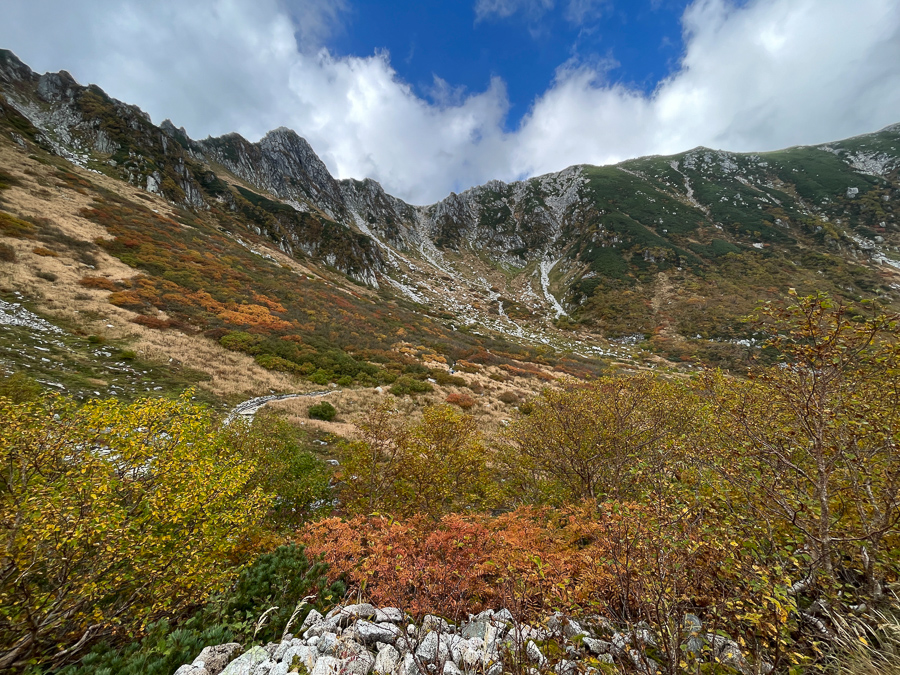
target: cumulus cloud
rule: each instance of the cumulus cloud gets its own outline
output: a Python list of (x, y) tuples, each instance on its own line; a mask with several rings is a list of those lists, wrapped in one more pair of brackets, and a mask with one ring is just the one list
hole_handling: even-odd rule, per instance
[[(509, 106), (504, 82), (496, 77), (484, 91), (466, 93), (436, 78), (431, 101), (419, 97), (393, 70), (389, 53), (338, 58), (319, 45), (339, 24), (343, 4), (316, 0), (117, 1), (14, 0), (6, 3), (0, 41), (37, 70), (69, 69), (80, 82), (95, 82), (117, 98), (140, 105), (158, 122), (168, 116), (195, 138), (236, 130), (254, 141), (271, 128), (288, 125), (307, 138), (334, 174), (340, 177), (374, 177), (391, 193), (421, 204), (493, 178), (509, 180), (582, 163), (608, 163), (644, 154), (677, 152), (699, 145), (749, 151), (834, 140), (900, 121), (900, 3), (886, 0), (750, 0), (738, 6), (732, 0), (695, 0), (682, 16), (686, 50), (676, 70), (649, 95), (615, 82), (608, 62), (572, 61), (564, 63), (516, 129), (505, 129)], [(478, 0), (498, 14), (524, 4), (541, 9), (553, 0)], [(579, 6), (603, 7), (585, 0)]]
[(900, 120), (900, 5), (890, 0), (864, 0), (851, 7), (839, 0), (757, 0), (739, 8), (724, 0), (697, 0), (683, 16), (686, 50), (679, 68), (648, 97), (608, 81), (594, 68), (571, 65), (559, 71), (553, 85), (534, 105), (518, 131), (515, 165), (527, 173), (554, 170), (579, 155), (588, 163), (610, 163), (638, 155), (674, 153), (699, 145), (742, 151), (775, 149), (793, 144), (825, 142), (876, 129)]

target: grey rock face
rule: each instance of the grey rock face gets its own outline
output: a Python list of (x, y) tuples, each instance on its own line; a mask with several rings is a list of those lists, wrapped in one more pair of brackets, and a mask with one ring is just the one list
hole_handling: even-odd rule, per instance
[(587, 634), (587, 631), (582, 627), (580, 623), (560, 613), (556, 613), (549, 618), (547, 622), (548, 629), (556, 633), (562, 633), (568, 640), (579, 634)]
[(350, 675), (368, 675), (372, 670), (376, 659), (367, 650), (362, 650), (357, 653), (346, 657), (341, 660), (341, 672)]
[(344, 210), (340, 187), (327, 168), (305, 140), (289, 129), (282, 127), (269, 132), (257, 143), (251, 143), (237, 134), (230, 134), (217, 138), (212, 138), (199, 142), (204, 154), (214, 161), (221, 164), (234, 174), (255, 186), (266, 190), (284, 200), (311, 200), (333, 218), (338, 217)]
[(309, 628), (324, 621), (324, 617), (316, 609), (312, 609), (304, 620), (298, 632), (302, 633)]
[(544, 667), (547, 662), (548, 661), (534, 641), (529, 641), (526, 646), (526, 654), (530, 660), (534, 662), (539, 667)]
[(588, 637), (584, 637), (582, 643), (590, 652), (597, 655), (610, 653), (615, 648), (611, 642)]
[(175, 675), (209, 675), (208, 671), (204, 668), (202, 666), (198, 667), (191, 664), (184, 664), (175, 671)]
[(707, 643), (712, 647), (713, 655), (718, 662), (728, 667), (733, 668), (742, 673), (750, 673), (751, 671), (749, 664), (743, 655), (738, 644), (732, 640), (720, 635), (709, 633), (705, 635)]
[(320, 639), (315, 646), (320, 654), (333, 655), (338, 643), (338, 637), (335, 633), (327, 632), (320, 636)]
[(292, 646), (283, 654), (281, 658), (277, 658), (277, 654), (273, 656), (273, 660), (278, 661), (282, 661), (290, 667), (303, 666), (307, 672), (312, 672), (319, 657), (318, 650), (314, 647), (303, 645)]
[(423, 619), (421, 629), (425, 631), (434, 631), (442, 633), (450, 632), (450, 624), (444, 619), (435, 615), (426, 615)]
[[(646, 623), (616, 631), (614, 624), (590, 616), (582, 622), (557, 614), (548, 618), (546, 624), (553, 628), (552, 641), (565, 652), (565, 659), (552, 663), (536, 641), (548, 637), (542, 631), (526, 624), (518, 624), (502, 612), (485, 612), (463, 625), (462, 634), (450, 632), (453, 628), (438, 617), (431, 618), (420, 627), (410, 624), (409, 633), (418, 637), (407, 637), (401, 627), (391, 622), (378, 623), (362, 618), (354, 618), (346, 627), (307, 638), (293, 638), (253, 648), (239, 657), (240, 645), (231, 644), (205, 648), (192, 663), (179, 668), (176, 675), (286, 675), (290, 672), (305, 672), (311, 675), (428, 675), (501, 675), (510, 664), (506, 661), (511, 653), (528, 660), (517, 665), (528, 675), (540, 675), (552, 667), (554, 675), (599, 675), (599, 671), (584, 660), (586, 653), (602, 663), (627, 662), (629, 669), (647, 675), (655, 675), (660, 666), (649, 656), (658, 639)], [(746, 675), (755, 672), (734, 641), (724, 636), (702, 632), (702, 622), (695, 615), (686, 615), (683, 625), (682, 647), (701, 659), (720, 664)], [(335, 625), (349, 616), (386, 617), (370, 606), (355, 605), (336, 609), (326, 617), (313, 618), (314, 627)], [(610, 638), (604, 641), (581, 631), (587, 626)], [(755, 667), (762, 673), (772, 672), (772, 665), (763, 660)], [(690, 640), (698, 640), (712, 649), (692, 649)], [(231, 662), (219, 673), (228, 658)], [(467, 632), (481, 634), (466, 637)]]
[(404, 657), (399, 669), (399, 675), (426, 675), (426, 672), (421, 669), (416, 661), (415, 657), (411, 653), (407, 653)]
[(371, 619), (375, 617), (376, 611), (374, 606), (367, 603), (350, 605), (343, 608), (338, 615), (340, 617), (342, 625), (348, 625), (358, 619)]
[(464, 625), (461, 634), (465, 638), (470, 638), (477, 637), (483, 639), (487, 633), (491, 625), (490, 619), (476, 619)]

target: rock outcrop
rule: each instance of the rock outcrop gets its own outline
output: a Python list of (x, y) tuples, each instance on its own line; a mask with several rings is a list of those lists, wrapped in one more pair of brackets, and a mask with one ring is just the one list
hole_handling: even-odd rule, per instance
[[(294, 635), (287, 635), (279, 642), (254, 647), (243, 653), (235, 643), (205, 648), (192, 663), (181, 666), (174, 675), (286, 675), (291, 672), (312, 675), (501, 675), (515, 665), (520, 673), (564, 675), (599, 675), (603, 664), (617, 665), (620, 669), (649, 675), (659, 671), (661, 650), (658, 637), (644, 624), (625, 629), (597, 616), (577, 620), (556, 612), (538, 626), (518, 622), (508, 609), (483, 611), (457, 626), (443, 618), (427, 614), (417, 626), (399, 608), (378, 608), (365, 603), (336, 607), (324, 616), (313, 610)], [(705, 632), (699, 618), (690, 614), (685, 616), (682, 644), (678, 648), (679, 659), (686, 654), (701, 663), (716, 664), (741, 674), (770, 673), (772, 666), (762, 661), (754, 667), (741, 651), (737, 643), (724, 636)]]

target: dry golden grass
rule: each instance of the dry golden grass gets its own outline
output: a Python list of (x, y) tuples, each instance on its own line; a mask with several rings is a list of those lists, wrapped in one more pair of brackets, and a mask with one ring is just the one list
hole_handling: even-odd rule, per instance
[[(402, 411), (405, 417), (414, 422), (420, 420), (425, 407), (444, 403), (451, 393), (468, 394), (474, 398), (476, 404), (467, 412), (473, 415), (484, 432), (491, 435), (499, 433), (517, 414), (516, 408), (518, 404), (540, 393), (544, 388), (554, 384), (533, 378), (511, 377), (502, 384), (491, 380), (488, 375), (496, 369), (492, 367), (475, 374), (464, 374), (465, 379), (481, 393), (476, 393), (467, 387), (433, 385), (433, 391), (415, 396), (396, 397), (388, 392), (390, 386), (336, 390), (324, 397), (288, 399), (269, 403), (271, 409), (283, 412), (291, 422), (309, 428), (316, 428), (348, 438), (355, 438), (358, 434), (356, 423), (365, 418), (369, 409), (385, 401)], [(309, 419), (308, 408), (322, 400), (326, 400), (336, 407), (337, 415), (332, 422)], [(512, 392), (518, 400), (508, 404), (498, 398), (505, 392)]]
[[(77, 326), (86, 333), (100, 335), (108, 339), (123, 340), (144, 359), (161, 364), (175, 363), (206, 373), (211, 379), (199, 385), (218, 396), (248, 398), (273, 392), (300, 392), (312, 390), (312, 385), (289, 375), (264, 369), (249, 356), (227, 351), (216, 342), (199, 335), (187, 335), (174, 330), (157, 331), (130, 322), (137, 314), (107, 303), (108, 290), (83, 288), (77, 282), (86, 275), (119, 280), (131, 278), (139, 272), (99, 249), (93, 253), (98, 261), (95, 267), (84, 265), (62, 246), (56, 247), (57, 258), (34, 254), (35, 243), (31, 240), (0, 238), (16, 252), (16, 263), (0, 263), (0, 287), (9, 291), (18, 291), (34, 303), (40, 312)], [(110, 236), (105, 229), (79, 216), (79, 211), (91, 204), (91, 197), (60, 186), (53, 176), (54, 168), (35, 161), (9, 142), (2, 139), (0, 143), (0, 162), (22, 185), (3, 191), (3, 209), (21, 217), (47, 218), (72, 238), (90, 242)], [(166, 214), (172, 207), (162, 199), (110, 178), (71, 167), (72, 171), (128, 198), (140, 197), (152, 207)], [(39, 274), (55, 274), (55, 282), (42, 278)]]

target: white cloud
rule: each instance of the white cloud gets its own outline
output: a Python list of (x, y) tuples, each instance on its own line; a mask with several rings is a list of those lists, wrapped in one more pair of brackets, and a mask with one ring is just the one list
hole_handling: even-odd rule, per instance
[[(517, 14), (522, 14), (528, 21), (538, 21), (548, 12), (554, 9), (556, 5), (555, 0), (476, 0), (474, 8), (477, 22), (489, 19), (505, 19)], [(596, 19), (612, 5), (612, 0), (566, 0), (564, 15), (565, 19), (571, 23), (579, 25), (587, 21)]]
[(537, 19), (554, 8), (554, 0), (476, 0), (475, 6), (476, 22), (491, 18), (505, 19), (515, 14), (521, 13), (530, 19)]
[(559, 169), (579, 155), (587, 163), (607, 163), (642, 154), (678, 152), (700, 144), (740, 151), (775, 149), (793, 144), (825, 142), (876, 129), (900, 120), (900, 5), (892, 0), (858, 0), (852, 7), (840, 0), (756, 0), (739, 9), (724, 0), (697, 0), (684, 14), (686, 50), (679, 69), (647, 96), (605, 82), (596, 70), (572, 68), (559, 72), (555, 83), (534, 105), (518, 134), (516, 165), (528, 173)]
[[(339, 58), (315, 47), (341, 17), (325, 1), (233, 0), (74, 3), (61, 0), (14, 0), (5, 4), (0, 41), (37, 70), (68, 69), (81, 82), (96, 82), (117, 98), (140, 105), (158, 122), (167, 116), (196, 138), (236, 130), (254, 141), (275, 126), (290, 126), (306, 137), (338, 177), (374, 177), (394, 194), (422, 204), (492, 178), (510, 179), (563, 168), (574, 163), (606, 163), (644, 154), (677, 152), (700, 144), (736, 150), (768, 150), (793, 144), (823, 142), (873, 130), (900, 120), (900, 2), (884, 0), (751, 0), (739, 8), (728, 0), (697, 0), (684, 12), (685, 51), (679, 68), (649, 96), (609, 80), (609, 63), (565, 63), (515, 131), (503, 130), (509, 106), (503, 81), (495, 78), (484, 92), (467, 93), (436, 79), (432, 103), (420, 97), (393, 71), (388, 54)], [(489, 0), (498, 7), (516, 0)]]
[(595, 20), (612, 7), (612, 0), (570, 0), (566, 8), (565, 17), (570, 23), (580, 25), (588, 21)]

